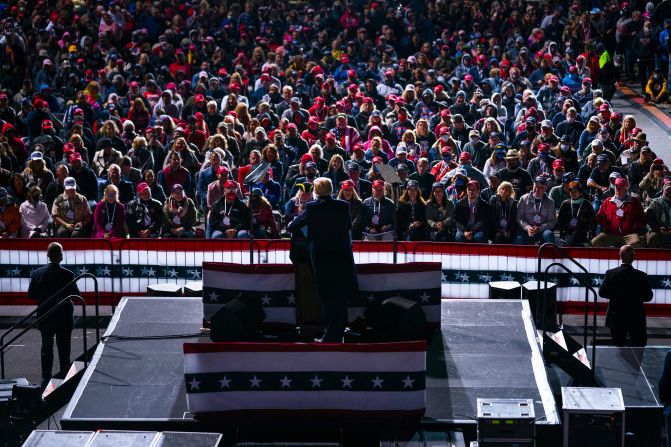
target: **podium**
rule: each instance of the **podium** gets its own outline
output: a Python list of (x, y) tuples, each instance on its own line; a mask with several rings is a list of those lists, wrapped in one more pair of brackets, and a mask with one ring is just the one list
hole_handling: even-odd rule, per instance
[(294, 233), (291, 238), (290, 247), (290, 258), (295, 270), (296, 298), (296, 312), (297, 322), (301, 330), (301, 335), (307, 338), (314, 338), (321, 337), (323, 332), (323, 307), (318, 296), (313, 272), (310, 263), (307, 243), (307, 239), (300, 234)]

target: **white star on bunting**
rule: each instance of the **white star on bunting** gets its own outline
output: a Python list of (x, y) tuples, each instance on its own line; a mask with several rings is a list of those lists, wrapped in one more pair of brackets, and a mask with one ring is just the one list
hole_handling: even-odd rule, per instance
[(316, 376), (312, 379), (309, 380), (312, 382), (312, 387), (314, 388), (316, 387), (321, 388), (321, 382), (324, 380), (315, 375)]
[(446, 276), (442, 271), (441, 273), (441, 282), (447, 282), (447, 280)]
[(271, 298), (266, 293), (261, 299), (263, 305), (266, 306), (270, 305), (271, 301)]
[(507, 273), (502, 275), (501, 276), (501, 280), (504, 281), (513, 281), (514, 279), (513, 275)]
[(373, 388), (382, 388), (382, 384), (384, 381), (384, 380), (379, 378), (377, 375), (375, 379), (372, 379), (373, 384)]
[(288, 303), (291, 304), (295, 304), (296, 302), (296, 298), (292, 292), (287, 298)]
[(461, 278), (461, 273), (459, 270), (455, 275), (455, 279), (458, 280), (462, 279)]
[(580, 283), (577, 277), (571, 276), (570, 279), (570, 284), (573, 285), (579, 285)]
[(209, 300), (213, 302), (215, 302), (218, 300), (219, 296), (215, 291), (211, 291), (208, 295)]
[(492, 275), (486, 274), (482, 274), (484, 275), (480, 275), (479, 278), (482, 282), (487, 283), (491, 282), (492, 278)]
[(603, 279), (599, 277), (595, 277), (593, 278), (592, 279), (593, 285), (598, 286), (602, 285)]
[(293, 380), (288, 378), (285, 374), (284, 379), (280, 379), (281, 384), (282, 388), (288, 387), (286, 388), (291, 388), (291, 383)]
[(353, 379), (348, 379), (350, 378), (346, 375), (344, 379), (340, 379), (343, 383), (342, 387), (345, 388), (350, 388), (351, 390), (352, 386), (351, 385), (353, 381)]
[(196, 380), (196, 379), (194, 376), (193, 379), (190, 383), (190, 385), (191, 391), (198, 390), (199, 390), (199, 386), (201, 382), (201, 381)]
[(156, 272), (153, 268), (150, 267), (147, 272), (147, 275), (151, 277), (154, 277)]
[(462, 283), (467, 282), (469, 282), (469, 276), (465, 271), (464, 273), (460, 275), (461, 281)]
[(77, 270), (77, 275), (81, 275), (89, 272), (87, 267), (83, 266), (78, 269)]
[(133, 270), (129, 267), (127, 268), (123, 268), (122, 271), (124, 275), (124, 276), (129, 277), (133, 276)]
[(524, 282), (536, 281), (536, 277), (535, 279), (534, 275), (528, 275), (524, 277)]
[(665, 288), (671, 288), (671, 278), (670, 280), (667, 276), (662, 282), (662, 286)]
[(195, 270), (189, 270), (188, 269), (187, 274), (191, 276), (191, 279), (201, 279), (201, 272), (197, 269), (193, 269)]
[(175, 279), (178, 275), (178, 272), (173, 268), (170, 270), (166, 270), (166, 275), (168, 275), (172, 278), (175, 277)]
[(411, 379), (409, 375), (402, 381), (404, 385), (403, 389), (404, 388), (413, 388), (413, 384), (415, 380), (416, 379)]
[(430, 295), (429, 295), (424, 291), (420, 297), (422, 303), (428, 303), (430, 298)]
[(97, 276), (110, 276), (111, 272), (111, 270), (106, 266), (105, 266), (102, 268), (97, 270)]
[(253, 388), (260, 388), (260, 385), (262, 380), (257, 378), (255, 374), (252, 379), (248, 380), (250, 381), (250, 387)]
[(219, 380), (220, 385), (222, 389), (225, 388), (230, 388), (230, 384), (232, 381), (232, 380), (227, 378), (227, 376), (224, 376), (223, 378)]

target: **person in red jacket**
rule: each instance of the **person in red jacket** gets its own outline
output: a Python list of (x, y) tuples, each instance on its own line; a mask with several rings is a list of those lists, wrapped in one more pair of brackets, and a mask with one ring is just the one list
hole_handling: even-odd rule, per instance
[(5, 188), (0, 187), (0, 238), (13, 238), (17, 237), (20, 227), (20, 220), (19, 207), (11, 201), (8, 192)]
[(252, 215), (252, 223), (255, 238), (268, 239), (279, 239), (279, 232), (270, 202), (264, 196), (263, 191), (259, 188), (253, 188), (250, 195), (247, 205)]
[(640, 233), (644, 231), (646, 224), (646, 219), (644, 211), (639, 199), (630, 195), (628, 191), (628, 182), (626, 178), (622, 177), (615, 180), (615, 195), (605, 199), (600, 208), (597, 215), (597, 219), (602, 231), (592, 241), (592, 246), (599, 247), (619, 247), (623, 245), (630, 245), (634, 247), (641, 247)]

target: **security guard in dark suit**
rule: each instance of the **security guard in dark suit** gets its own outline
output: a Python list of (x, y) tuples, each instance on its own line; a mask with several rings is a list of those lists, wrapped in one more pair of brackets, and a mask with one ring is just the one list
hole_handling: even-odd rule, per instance
[(342, 342), (347, 323), (347, 302), (358, 294), (358, 284), (352, 251), (350, 234), (351, 222), (349, 207), (347, 202), (332, 198), (333, 187), (329, 178), (320, 178), (314, 180), (314, 191), (318, 199), (307, 203), (303, 212), (296, 217), (288, 226), (288, 230), (293, 232), (307, 225), (308, 252), (315, 279), (317, 292), (323, 304), (324, 312), (325, 333), (322, 342)]
[(599, 290), (599, 296), (608, 299), (609, 303), (606, 318), (606, 326), (610, 328), (613, 341), (617, 346), (625, 346), (628, 333), (633, 346), (644, 347), (647, 341), (645, 308), (643, 303), (651, 301), (654, 296), (646, 273), (632, 267), (634, 259), (634, 248), (629, 245), (623, 245), (620, 250), (621, 266), (607, 271), (604, 279)]
[[(73, 280), (75, 275), (69, 270), (59, 265), (63, 258), (63, 247), (58, 242), (53, 242), (48, 245), (47, 253), (49, 264), (32, 272), (28, 293), (28, 297), (38, 301), (39, 309), (37, 313), (38, 318), (46, 313), (67, 296), (80, 294), (78, 287), (74, 283), (64, 290), (47, 305), (42, 308), (42, 304), (46, 301), (56, 292), (60, 290)], [(73, 328), (73, 305), (69, 300), (46, 319), (39, 324), (42, 341), (41, 353), (42, 387), (46, 386), (51, 378), (53, 362), (53, 344), (55, 335), (61, 372), (70, 366), (71, 339), (71, 332)]]

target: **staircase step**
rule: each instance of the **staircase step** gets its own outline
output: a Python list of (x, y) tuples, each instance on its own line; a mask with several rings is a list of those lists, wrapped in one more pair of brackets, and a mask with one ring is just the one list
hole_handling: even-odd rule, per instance
[(56, 378), (52, 378), (49, 382), (47, 386), (45, 388), (42, 395), (42, 399), (46, 399), (58, 388), (65, 382), (65, 380)]

